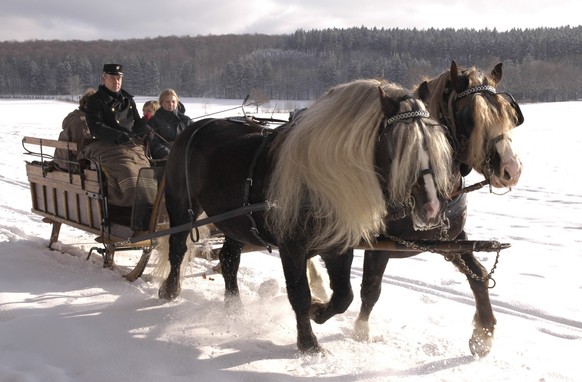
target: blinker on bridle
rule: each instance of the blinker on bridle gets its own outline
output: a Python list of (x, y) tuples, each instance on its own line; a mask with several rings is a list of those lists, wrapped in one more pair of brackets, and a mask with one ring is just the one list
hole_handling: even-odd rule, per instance
[(504, 92), (497, 92), (494, 86), (488, 85), (479, 85), (465, 90), (457, 94), (456, 99), (457, 101), (469, 95), (483, 92), (495, 95), (496, 94), (500, 95), (506, 98), (515, 111), (516, 112), (517, 120), (516, 127), (520, 125), (524, 122), (524, 117), (519, 106), (517, 102), (511, 94)]

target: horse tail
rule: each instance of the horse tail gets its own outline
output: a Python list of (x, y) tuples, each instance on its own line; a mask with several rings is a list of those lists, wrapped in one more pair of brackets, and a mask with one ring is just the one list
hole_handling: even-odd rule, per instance
[(319, 300), (323, 302), (329, 301), (329, 295), (327, 290), (326, 285), (329, 285), (329, 280), (327, 276), (326, 272), (322, 272), (322, 267), (320, 261), (315, 261), (314, 257), (307, 260), (307, 275), (312, 297)]
[[(183, 275), (186, 270), (187, 266), (191, 260), (197, 257), (211, 260), (213, 255), (213, 250), (210, 241), (212, 235), (210, 226), (203, 226), (198, 228), (199, 241), (195, 242), (188, 240), (186, 254), (181, 264), (181, 274)], [(163, 236), (158, 241), (155, 249), (158, 254), (151, 276), (157, 279), (166, 279), (170, 271), (169, 250), (169, 236)], [(204, 213), (198, 218), (201, 219), (208, 216)]]

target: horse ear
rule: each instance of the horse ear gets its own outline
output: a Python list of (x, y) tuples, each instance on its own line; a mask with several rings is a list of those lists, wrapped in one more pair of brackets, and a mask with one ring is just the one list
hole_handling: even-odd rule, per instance
[(455, 79), (459, 76), (460, 72), (456, 63), (454, 60), (452, 60), (450, 68), (451, 79)]
[(465, 90), (468, 86), (468, 82), (465, 78), (461, 77), (461, 73), (459, 68), (454, 60), (453, 59), (450, 68), (451, 85), (456, 92), (459, 93)]
[(424, 103), (428, 105), (429, 104), (430, 90), (428, 86), (428, 82), (427, 81), (423, 81), (418, 88), (417, 93), (418, 96)]
[(491, 73), (491, 75), (497, 85), (501, 80), (502, 76), (502, 63), (498, 63), (493, 69)]
[(396, 115), (399, 109), (399, 103), (390, 98), (381, 86), (378, 86), (379, 92), (380, 101), (384, 115), (388, 117), (392, 117), (392, 116)]

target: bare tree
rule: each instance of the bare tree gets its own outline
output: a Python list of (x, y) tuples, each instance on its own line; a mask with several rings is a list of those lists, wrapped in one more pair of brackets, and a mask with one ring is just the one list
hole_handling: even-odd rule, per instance
[(248, 104), (257, 106), (256, 107), (256, 111), (258, 114), (259, 110), (259, 106), (260, 106), (268, 102), (269, 100), (268, 96), (266, 94), (263, 89), (258, 88), (254, 87), (256, 88), (252, 88), (249, 95), (249, 99), (253, 101)]

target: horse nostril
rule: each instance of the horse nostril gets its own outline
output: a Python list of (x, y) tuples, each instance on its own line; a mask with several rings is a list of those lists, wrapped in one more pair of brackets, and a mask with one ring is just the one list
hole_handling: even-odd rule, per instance
[(505, 170), (504, 173), (503, 179), (504, 178), (506, 180), (511, 180), (512, 178), (512, 177), (509, 171)]
[(439, 207), (437, 205), (436, 207), (434, 203), (426, 202), (423, 207), (426, 214), (426, 216), (428, 219), (432, 219), (436, 217)]

